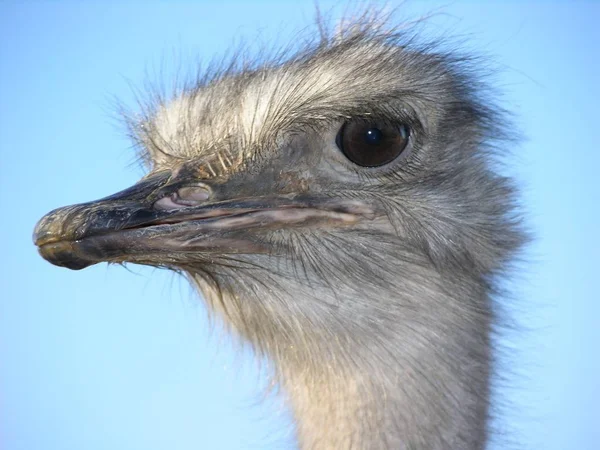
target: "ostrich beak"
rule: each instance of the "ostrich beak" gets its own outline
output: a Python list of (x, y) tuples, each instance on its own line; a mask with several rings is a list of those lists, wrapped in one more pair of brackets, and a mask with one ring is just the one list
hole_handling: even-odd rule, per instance
[(218, 193), (231, 191), (216, 183), (212, 185), (167, 171), (148, 176), (128, 189), (96, 201), (58, 208), (45, 215), (35, 227), (33, 239), (42, 257), (53, 264), (75, 270), (81, 269), (100, 262), (131, 262), (154, 265), (184, 265), (198, 260), (198, 254), (223, 253), (260, 253), (273, 251), (260, 236), (265, 230), (307, 226), (341, 226), (353, 224), (371, 214), (371, 209), (354, 200), (347, 201), (303, 194), (293, 194), (253, 197), (246, 192), (237, 192), (234, 198), (225, 198)]

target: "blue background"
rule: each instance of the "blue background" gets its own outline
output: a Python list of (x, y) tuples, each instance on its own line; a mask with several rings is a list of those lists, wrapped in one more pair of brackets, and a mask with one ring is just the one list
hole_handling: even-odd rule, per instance
[[(141, 175), (128, 142), (114, 120), (112, 96), (132, 102), (130, 81), (140, 86), (150, 73), (175, 60), (207, 59), (244, 39), (283, 43), (313, 20), (314, 2), (224, 1), (216, 2), (154, 3), (0, 2), (0, 222), (2, 290), (0, 304), (0, 447), (4, 449), (236, 449), (289, 448), (292, 444), (285, 410), (277, 399), (262, 399), (265, 376), (249, 355), (238, 350), (208, 320), (203, 305), (183, 280), (166, 272), (131, 265), (127, 267), (99, 265), (77, 272), (54, 267), (39, 258), (30, 238), (33, 226), (42, 215), (54, 207), (98, 198), (130, 185)], [(599, 274), (599, 169), (600, 4), (596, 3), (530, 3), (408, 2), (394, 15), (398, 21), (436, 11), (428, 29), (435, 35), (461, 35), (466, 48), (491, 55), (503, 71), (496, 81), (527, 140), (516, 149), (508, 170), (520, 179), (528, 223), (536, 236), (514, 281), (511, 309), (519, 321), (518, 329), (506, 337), (504, 367), (512, 372), (497, 398), (505, 410), (497, 425), (515, 430), (511, 439), (527, 449), (592, 449), (599, 443), (599, 296), (593, 281)], [(333, 5), (323, 1), (323, 11)]]

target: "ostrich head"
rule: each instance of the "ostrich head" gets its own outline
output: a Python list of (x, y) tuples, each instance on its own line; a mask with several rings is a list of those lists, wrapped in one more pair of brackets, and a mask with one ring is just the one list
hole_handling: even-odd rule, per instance
[(170, 99), (161, 98), (130, 126), (149, 166), (149, 173), (133, 187), (97, 201), (53, 210), (38, 222), (34, 238), (42, 256), (53, 264), (77, 270), (99, 262), (130, 262), (180, 270), (198, 287), (207, 303), (236, 333), (272, 362), (274, 379), (283, 387), (296, 421), (297, 438), (302, 448), (481, 448), (486, 441), (490, 374), (490, 331), (494, 318), (491, 296), (494, 282), (523, 240), (512, 211), (514, 196), (510, 181), (494, 173), (491, 149), (508, 136), (505, 118), (491, 102), (468, 59), (411, 45), (401, 34), (371, 22), (358, 21), (296, 54), (244, 68), (230, 68), (182, 88)]

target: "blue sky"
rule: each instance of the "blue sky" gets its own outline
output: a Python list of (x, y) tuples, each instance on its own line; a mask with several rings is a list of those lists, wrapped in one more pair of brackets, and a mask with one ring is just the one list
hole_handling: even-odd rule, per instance
[[(144, 2), (120, 4), (109, 2), (0, 2), (0, 205), (4, 258), (0, 259), (3, 292), (0, 301), (0, 447), (4, 449), (270, 449), (291, 447), (286, 411), (276, 399), (261, 400), (265, 378), (248, 354), (240, 353), (208, 320), (203, 305), (183, 280), (161, 271), (134, 266), (128, 268), (98, 265), (76, 273), (52, 266), (39, 258), (30, 238), (35, 221), (52, 208), (98, 198), (132, 184), (141, 174), (127, 140), (114, 121), (112, 97), (132, 101), (130, 82), (140, 85), (148, 73), (170, 63), (173, 53), (184, 61), (209, 59), (244, 38), (283, 43), (313, 19), (313, 2), (224, 1), (216, 2)], [(592, 281), (598, 277), (600, 182), (599, 120), (600, 78), (600, 3), (554, 2), (411, 2), (400, 8), (395, 18), (415, 18), (435, 9), (429, 31), (463, 36), (466, 48), (491, 55), (502, 70), (496, 81), (526, 140), (514, 150), (508, 171), (520, 179), (528, 224), (536, 237), (513, 283), (510, 307), (521, 327), (505, 339), (505, 366), (513, 373), (498, 396), (507, 407), (498, 425), (512, 428), (520, 448), (591, 449), (600, 439), (596, 424), (600, 422), (599, 299)], [(322, 1), (324, 11), (333, 4)]]

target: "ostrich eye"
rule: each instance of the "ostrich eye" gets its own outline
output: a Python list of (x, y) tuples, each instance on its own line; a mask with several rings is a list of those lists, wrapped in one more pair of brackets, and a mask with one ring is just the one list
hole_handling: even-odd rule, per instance
[(338, 133), (336, 140), (336, 144), (345, 156), (351, 161), (359, 166), (368, 167), (376, 167), (384, 165), (394, 160), (404, 151), (407, 146), (409, 138), (409, 129), (406, 125), (394, 126), (374, 123), (366, 121), (352, 121), (344, 124)]

